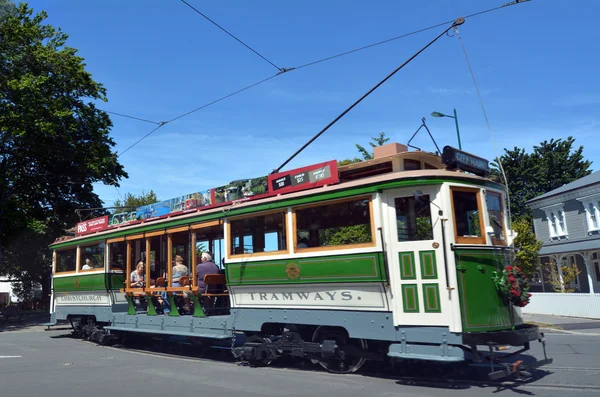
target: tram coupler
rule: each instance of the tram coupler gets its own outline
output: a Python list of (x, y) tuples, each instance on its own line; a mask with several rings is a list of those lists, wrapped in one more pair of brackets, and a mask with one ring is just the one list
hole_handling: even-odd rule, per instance
[[(500, 358), (496, 358), (495, 352), (500, 350), (498, 345), (494, 343), (488, 343), (489, 353), (489, 359), (491, 368), (491, 372), (488, 375), (488, 380), (497, 380), (505, 378), (514, 377), (525, 379), (531, 378), (533, 370), (542, 366), (553, 363), (553, 359), (547, 357), (544, 335), (541, 331), (538, 341), (542, 344), (544, 359), (535, 361), (534, 363), (526, 364), (521, 360), (517, 360), (513, 362), (504, 362), (500, 361)], [(530, 347), (529, 342), (523, 344), (523, 348), (502, 358), (504, 359), (528, 351)]]

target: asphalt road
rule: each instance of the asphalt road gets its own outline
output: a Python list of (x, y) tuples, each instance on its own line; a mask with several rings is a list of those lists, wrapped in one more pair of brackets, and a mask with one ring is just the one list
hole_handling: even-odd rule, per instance
[[(461, 382), (454, 383), (440, 382), (434, 378), (426, 382), (403, 378), (398, 375), (335, 375), (316, 370), (311, 365), (309, 370), (282, 367), (270, 368), (252, 368), (238, 365), (230, 360), (220, 361), (150, 353), (134, 350), (105, 347), (67, 337), (68, 331), (44, 331), (39, 326), (8, 332), (0, 332), (0, 395), (4, 397), (29, 396), (60, 397), (140, 395), (147, 396), (208, 396), (212, 397), (241, 396), (245, 397), (264, 396), (324, 396), (328, 397), (377, 396), (492, 396), (521, 394), (535, 396), (598, 396), (600, 392), (600, 336), (556, 334), (547, 335), (549, 355), (555, 358), (555, 363), (538, 372), (532, 383), (517, 385), (509, 383), (502, 386), (485, 386), (477, 383)], [(536, 346), (533, 352), (541, 356)]]

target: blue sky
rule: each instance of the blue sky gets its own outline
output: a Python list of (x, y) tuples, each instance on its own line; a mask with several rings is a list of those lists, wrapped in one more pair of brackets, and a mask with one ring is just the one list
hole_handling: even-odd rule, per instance
[[(119, 158), (129, 175), (118, 190), (136, 194), (153, 189), (161, 200), (225, 184), (232, 180), (267, 175), (361, 95), (444, 29), (439, 28), (289, 73), (165, 126)], [(517, 146), (529, 149), (543, 140), (573, 136), (597, 171), (600, 163), (600, 78), (597, 73), (599, 32), (594, 28), (600, 9), (600, 1), (536, 0), (469, 19), (459, 28), (482, 93), (498, 152)], [(272, 67), (179, 1), (62, 0), (46, 1), (37, 0), (28, 2), (35, 10), (45, 9), (49, 14), (48, 22), (63, 29), (70, 36), (68, 44), (78, 49), (94, 79), (106, 85), (109, 100), (101, 108), (157, 121), (167, 120), (278, 72)], [(288, 68), (502, 4), (504, 1), (448, 0), (350, 2), (328, 0), (295, 2), (267, 1), (188, 1), (282, 68)], [(445, 36), (370, 96), (287, 166), (293, 168), (318, 162), (356, 156), (355, 143), (365, 144), (382, 130), (395, 142), (406, 143), (424, 116), (440, 147), (457, 144), (453, 119), (430, 118), (431, 111), (458, 112), (463, 149), (490, 159), (495, 153), (458, 38)], [(154, 128), (151, 124), (113, 116), (113, 136), (119, 153)], [(94, 189), (109, 207), (120, 196), (114, 187), (99, 185)], [(413, 142), (427, 151), (435, 149), (424, 133)]]

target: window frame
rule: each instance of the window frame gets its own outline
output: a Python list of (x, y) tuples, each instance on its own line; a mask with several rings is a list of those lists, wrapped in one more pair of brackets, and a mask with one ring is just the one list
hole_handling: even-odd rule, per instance
[(566, 219), (566, 214), (564, 210), (564, 203), (560, 203), (540, 208), (540, 210), (544, 211), (548, 223), (549, 233), (549, 240), (559, 239), (564, 237), (568, 238), (568, 229)]
[[(79, 247), (80, 246), (73, 246), (75, 247), (70, 247), (66, 248), (58, 249), (54, 251), (54, 259), (53, 274), (56, 275), (69, 275), (78, 273)], [(62, 251), (68, 251), (70, 250), (75, 250), (75, 269), (71, 271), (72, 270), (66, 271), (62, 271), (58, 272), (57, 270), (58, 266), (58, 261), (59, 253)]]
[[(377, 243), (377, 237), (376, 233), (374, 212), (373, 205), (373, 195), (365, 195), (363, 196), (356, 196), (348, 198), (318, 202), (300, 206), (292, 207), (292, 228), (293, 246), (294, 252), (301, 253), (352, 249), (361, 248), (369, 248), (376, 247)], [(371, 228), (371, 234), (372, 238), (371, 242), (355, 244), (351, 244), (332, 246), (313, 247), (301, 248), (296, 247), (298, 243), (297, 226), (297, 215), (295, 211), (335, 204), (354, 201), (361, 201), (364, 200), (368, 200), (369, 208), (369, 213)]]
[[(106, 269), (107, 245), (106, 240), (102, 240), (99, 242), (92, 242), (84, 244), (78, 246), (78, 258), (77, 263), (79, 264), (78, 268), (78, 272), (82, 272), (84, 273), (96, 271), (100, 271), (100, 270), (104, 272)], [(83, 248), (94, 246), (104, 244), (103, 255), (103, 260), (102, 267), (95, 268), (89, 269), (83, 269), (84, 262), (82, 260)]]
[[(582, 203), (586, 215), (587, 227), (587, 233), (589, 234), (600, 231), (600, 194), (595, 194), (580, 198), (576, 199)], [(590, 212), (590, 206), (592, 207), (593, 215), (596, 225), (595, 227), (593, 226), (592, 215)]]
[(499, 246), (508, 246), (508, 240), (507, 231), (505, 225), (506, 222), (505, 217), (506, 217), (505, 210), (505, 205), (502, 193), (493, 191), (486, 190), (486, 211), (488, 218), (488, 222), (491, 228), (491, 220), (489, 216), (489, 209), (487, 203), (487, 196), (489, 195), (498, 197), (500, 206), (500, 211), (502, 218), (501, 220), (502, 232), (504, 236), (504, 239), (500, 239), (495, 237), (490, 237), (492, 245)]
[[(226, 221), (225, 233), (226, 241), (226, 260), (231, 259), (244, 258), (258, 256), (271, 256), (276, 255), (289, 254), (290, 252), (288, 233), (289, 233), (288, 224), (289, 223), (287, 207), (274, 210), (251, 213), (229, 218)], [(284, 222), (283, 229), (286, 234), (285, 240), (287, 249), (268, 252), (257, 252), (237, 254), (232, 254), (232, 229), (231, 222), (263, 216), (271, 215), (272, 214), (283, 214)]]
[[(487, 245), (487, 232), (486, 234), (483, 212), (482, 193), (480, 188), (457, 186), (450, 186), (450, 198), (453, 222), (455, 243), (458, 244), (466, 244)], [(454, 202), (454, 192), (476, 193), (476, 198), (478, 210), (478, 215), (480, 226), (481, 237), (474, 237), (458, 236), (457, 220)]]
[[(434, 224), (433, 213), (431, 210), (431, 194), (424, 194), (423, 197), (427, 196), (426, 205), (429, 211), (429, 215), (431, 235), (431, 239), (400, 240), (400, 233), (397, 226), (398, 216), (397, 199), (404, 199), (413, 200), (413, 208), (416, 203), (413, 196), (399, 196), (393, 197), (393, 207), (395, 211), (395, 217), (393, 221), (396, 225), (396, 239), (395, 243), (407, 243), (416, 242), (431, 241), (435, 240), (434, 233)], [(417, 219), (416, 214), (416, 210), (413, 214), (415, 217), (415, 224)]]

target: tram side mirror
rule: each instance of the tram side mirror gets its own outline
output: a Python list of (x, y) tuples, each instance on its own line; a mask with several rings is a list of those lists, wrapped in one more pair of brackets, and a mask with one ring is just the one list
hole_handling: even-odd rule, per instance
[(415, 190), (413, 193), (413, 198), (416, 203), (420, 203), (426, 200), (425, 199), (423, 192), (420, 190)]
[(442, 216), (443, 212), (441, 208), (436, 204), (427, 198), (425, 196), (422, 191), (417, 189), (413, 191), (413, 198), (415, 203), (417, 204), (424, 203), (428, 203), (437, 207), (439, 211), (439, 215)]

